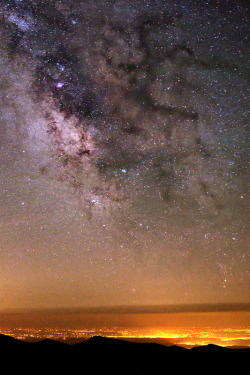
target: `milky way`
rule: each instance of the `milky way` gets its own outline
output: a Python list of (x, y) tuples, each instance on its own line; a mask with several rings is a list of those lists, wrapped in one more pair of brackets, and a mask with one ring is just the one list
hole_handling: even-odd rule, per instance
[(0, 145), (1, 149), (0, 242), (1, 299), (5, 308), (19, 307), (80, 306), (228, 302), (249, 301), (249, 259), (247, 251), (247, 105), (247, 51), (248, 35), (247, 4), (242, 1), (81, 1), (3, 0), (0, 7), (1, 21), (1, 114)]

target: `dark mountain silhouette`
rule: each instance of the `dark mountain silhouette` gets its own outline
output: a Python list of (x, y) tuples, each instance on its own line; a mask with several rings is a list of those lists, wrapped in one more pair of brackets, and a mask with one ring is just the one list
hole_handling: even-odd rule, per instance
[(0, 335), (0, 350), (1, 366), (7, 365), (9, 371), (15, 373), (23, 371), (27, 374), (33, 374), (39, 371), (43, 371), (49, 374), (55, 373), (100, 374), (134, 375), (165, 374), (177, 373), (189, 371), (202, 374), (205, 370), (217, 373), (219, 371), (234, 370), (240, 373), (249, 362), (250, 358), (250, 349), (233, 349), (210, 345), (188, 349), (176, 346), (167, 347), (159, 344), (151, 343), (140, 343), (102, 337), (94, 337), (81, 343), (70, 345), (52, 340), (47, 339), (39, 342), (25, 342), (4, 335)]

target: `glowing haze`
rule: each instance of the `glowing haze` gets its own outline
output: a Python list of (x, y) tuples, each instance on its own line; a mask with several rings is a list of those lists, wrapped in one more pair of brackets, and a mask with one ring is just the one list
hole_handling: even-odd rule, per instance
[[(99, 1), (82, 1), (2, 0), (0, 6), (1, 24), (0, 82), (1, 86), (0, 147), (0, 290), (1, 312), (27, 309), (95, 308), (100, 312), (123, 306), (122, 312), (142, 306), (145, 312), (159, 311), (160, 306), (212, 304), (216, 312), (216, 304), (236, 303), (239, 310), (250, 310), (241, 304), (250, 302), (249, 273), (249, 255), (247, 244), (247, 40), (248, 33), (247, 6), (245, 1)], [(99, 323), (94, 319), (94, 327), (104, 324), (105, 318), (99, 318)], [(246, 327), (246, 311), (239, 322)]]

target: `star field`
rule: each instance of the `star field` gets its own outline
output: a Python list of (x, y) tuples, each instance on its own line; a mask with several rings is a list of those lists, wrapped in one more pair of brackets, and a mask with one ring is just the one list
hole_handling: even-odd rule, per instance
[(81, 1), (3, 0), (0, 6), (1, 21), (0, 25), (1, 39), (0, 68), (1, 74), (0, 157), (0, 295), (2, 309), (25, 308), (157, 305), (244, 302), (249, 302), (249, 253), (247, 245), (248, 137), (248, 22), (246, 1), (218, 1)]

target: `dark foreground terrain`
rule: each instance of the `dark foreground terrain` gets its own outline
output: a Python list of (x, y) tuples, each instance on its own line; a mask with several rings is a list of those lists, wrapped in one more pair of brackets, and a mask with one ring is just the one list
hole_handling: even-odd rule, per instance
[(168, 374), (186, 372), (201, 374), (211, 372), (217, 374), (230, 370), (236, 373), (245, 373), (250, 361), (250, 349), (232, 349), (211, 345), (201, 347), (197, 347), (188, 350), (177, 346), (168, 347), (157, 344), (137, 343), (101, 337), (94, 337), (79, 344), (69, 345), (51, 340), (45, 340), (35, 343), (31, 343), (18, 340), (8, 336), (0, 335), (0, 348), (1, 366), (9, 372), (14, 374), (21, 371), (25, 374), (34, 374), (38, 372), (50, 374), (70, 373), (89, 374), (134, 374), (138, 375), (151, 374)]

